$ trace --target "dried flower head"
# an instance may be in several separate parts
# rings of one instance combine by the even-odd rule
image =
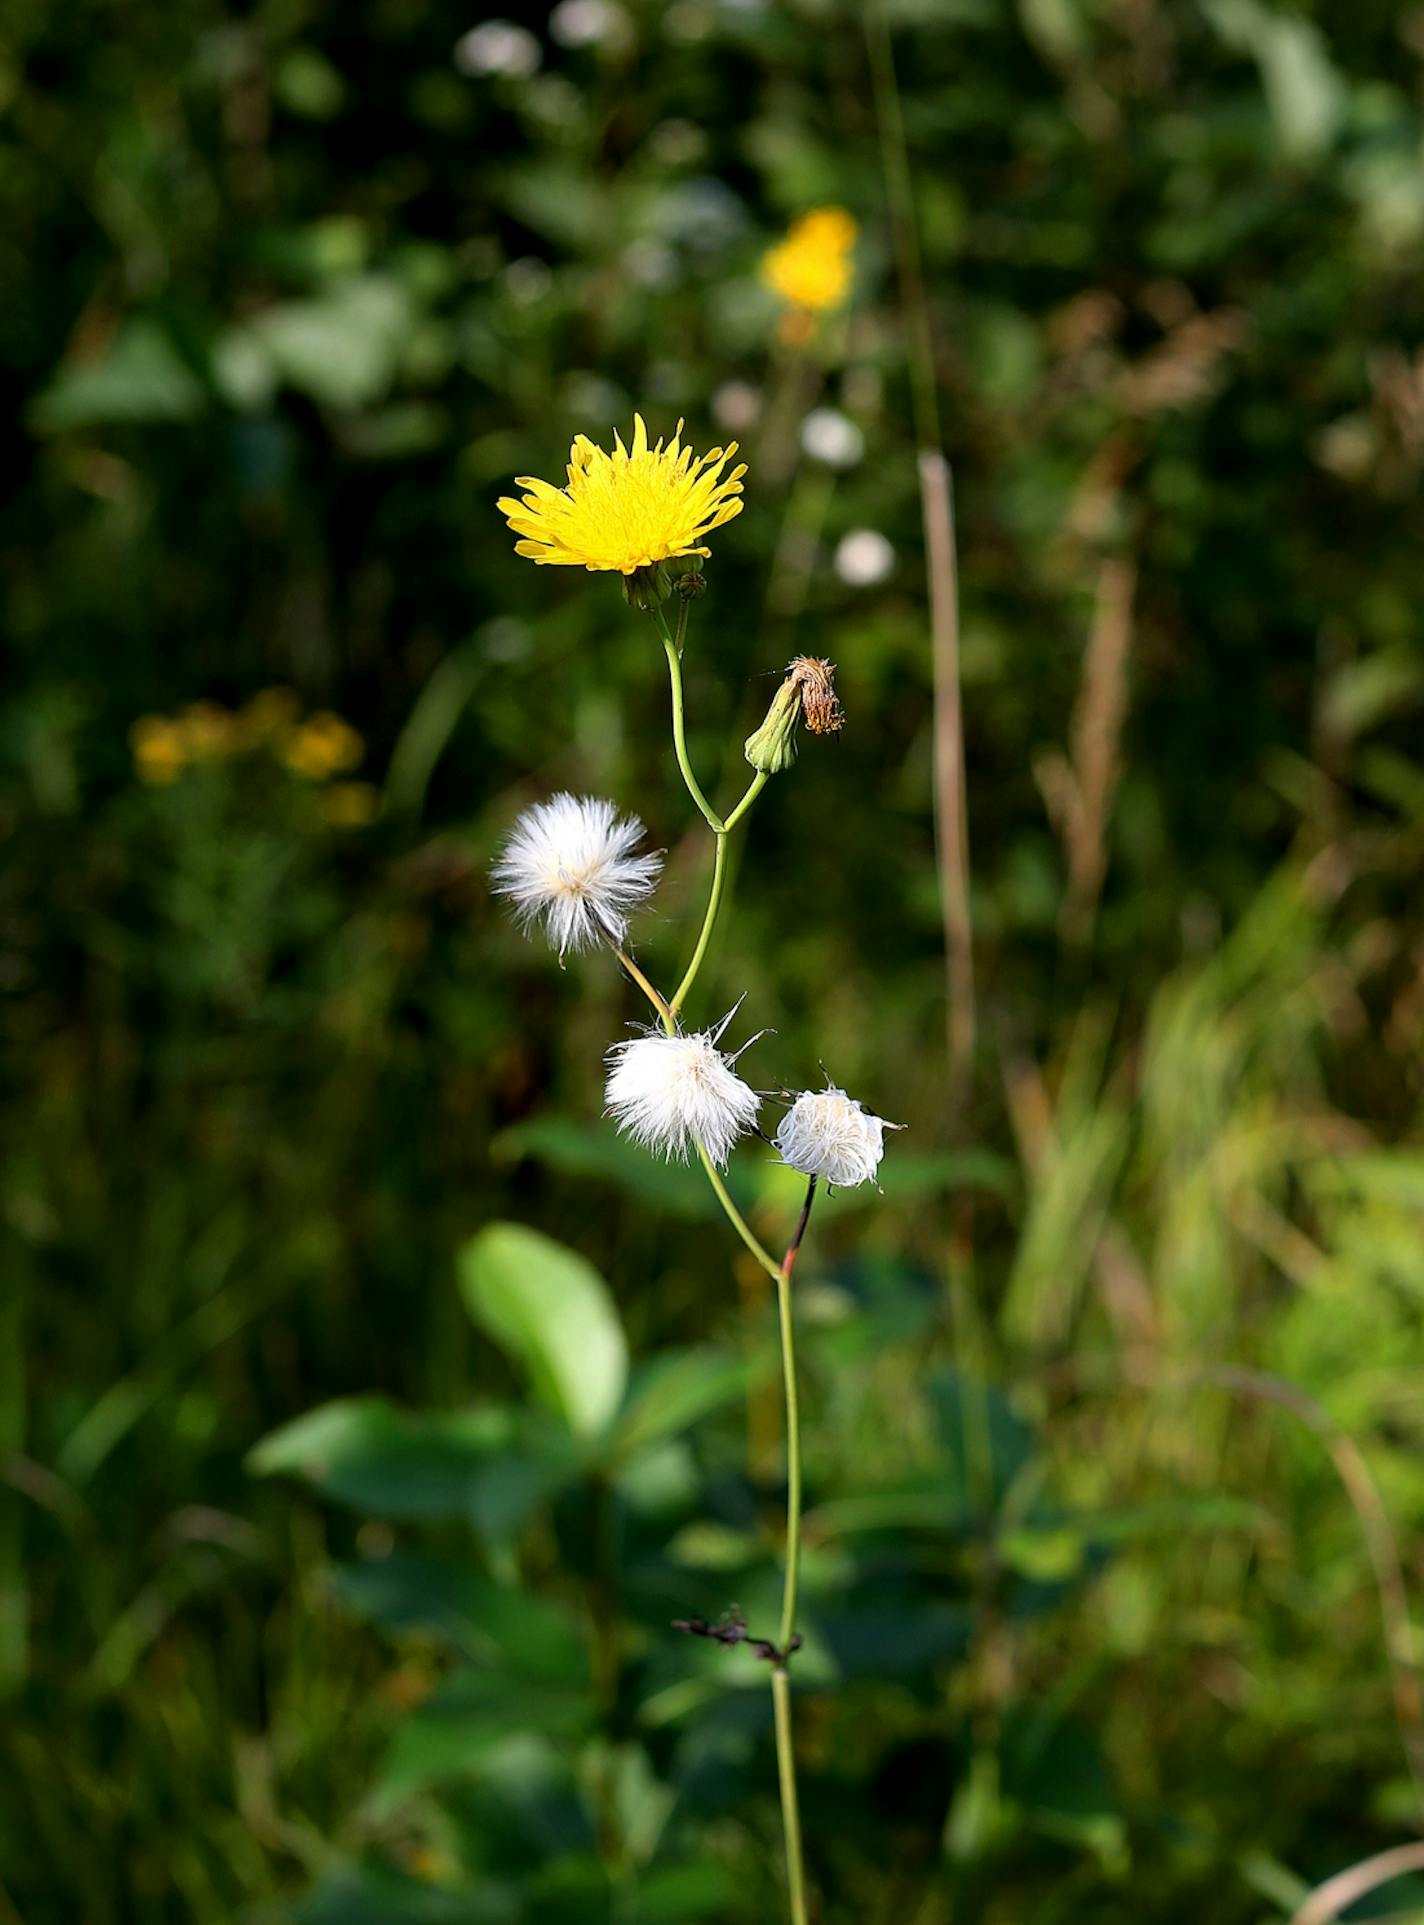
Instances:
[[[836,664],[823,658],[797,657],[789,664],[787,673],[800,692],[803,717],[808,731],[814,734],[838,733],[844,724],[844,712],[832,686]]]
[[[740,513],[744,463],[724,473],[737,448],[735,443],[696,458],[680,442],[683,422],[666,447],[661,439],[650,448],[643,418],[635,414],[632,448],[626,448],[617,434],[611,455],[580,434],[574,441],[563,489],[533,477],[519,477],[515,485],[527,491],[521,499],[501,498],[497,505],[518,537],[516,552],[542,565],[581,566],[591,571],[615,571],[627,577],[677,558],[708,555],[704,537]]]
[[[763,280],[792,307],[822,313],[843,306],[850,289],[857,224],[848,211],[835,205],[812,209],[793,223],[784,239],[764,256],[761,269]]]
[[[752,767],[767,775],[782,772],[793,764],[797,755],[796,726],[803,719],[810,732],[821,734],[839,732],[845,718],[833,686],[834,664],[823,659],[800,657],[789,663],[785,678],[776,691],[763,722],[744,744],[744,755]]]
[[[821,1091],[800,1093],[779,1124],[774,1141],[785,1165],[837,1187],[854,1187],[874,1179],[884,1150],[883,1130],[901,1127],[874,1115],[836,1086]]]
[[[620,817],[610,801],[562,793],[521,813],[492,873],[495,889],[512,900],[518,922],[525,931],[542,918],[549,941],[561,957],[605,939],[620,943],[626,933],[629,912],[654,890],[661,868],[661,854],[633,854],[646,831],[637,817]]]
[[[736,1055],[723,1052],[718,1045],[735,1009],[715,1029],[691,1034],[653,1032],[617,1043],[608,1051],[609,1070],[605,1093],[606,1109],[621,1130],[657,1154],[685,1159],[693,1144],[700,1144],[716,1167],[724,1167],[733,1144],[754,1125],[762,1099],[735,1072]]]

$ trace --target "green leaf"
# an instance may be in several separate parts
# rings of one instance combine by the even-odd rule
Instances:
[[[394,381],[411,324],[411,305],[404,289],[390,277],[370,274],[354,276],[316,297],[274,304],[253,317],[239,332],[258,345],[288,384],[321,404],[343,411],[363,407],[384,398]],[[224,354],[232,354],[232,342],[224,342]]]
[[[582,1631],[562,1608],[541,1598],[497,1584],[466,1564],[399,1550],[387,1557],[339,1566],[333,1575],[333,1585],[342,1602],[363,1618],[392,1633],[414,1629],[432,1630],[461,1646],[474,1660],[497,1664],[503,1673],[530,1681],[583,1687],[588,1679],[588,1647]]]
[[[537,1394],[564,1419],[573,1435],[587,1440],[605,1429],[622,1400],[629,1370],[626,1341],[612,1297],[601,1277],[581,1256],[538,1232],[514,1223],[488,1225],[462,1249],[459,1260],[461,1294],[472,1318],[526,1372]]]
[[[710,1220],[720,1215],[714,1196],[699,1170],[657,1160],[608,1128],[594,1128],[568,1118],[542,1117],[502,1130],[490,1146],[495,1160],[514,1162],[528,1156],[564,1174],[612,1182],[651,1207],[688,1220]]]
[[[521,1911],[512,1893],[501,1887],[487,1886],[477,1892],[448,1890],[378,1866],[343,1866],[335,1870],[289,1915],[293,1925],[513,1925]]]
[[[380,1396],[338,1399],[272,1432],[248,1454],[248,1469],[258,1475],[286,1474],[299,1476],[326,1495],[355,1508],[398,1519],[429,1519],[468,1516],[482,1470],[508,1446],[513,1426],[511,1414],[497,1407],[424,1415],[403,1411]]]
[[[376,1804],[386,1812],[424,1784],[494,1768],[510,1742],[541,1738],[563,1741],[582,1735],[593,1718],[592,1699],[586,1690],[522,1681],[491,1667],[456,1671],[425,1704],[409,1715],[398,1728],[380,1776]]]
[[[179,354],[166,331],[152,319],[138,317],[124,322],[101,360],[65,367],[35,402],[31,412],[31,423],[39,433],[59,433],[66,430],[123,422],[188,421],[202,413],[207,402],[203,386]]]
[[[698,1921],[722,1917],[730,1912],[736,1897],[736,1886],[727,1868],[711,1860],[703,1863],[659,1866],[646,1873],[638,1882],[636,1925],[697,1925]]]
[[[744,1359],[709,1347],[666,1353],[653,1359],[637,1373],[611,1438],[611,1450],[616,1455],[629,1456],[688,1429],[704,1417],[743,1397],[750,1383],[766,1373],[772,1362],[770,1355],[758,1360]]]

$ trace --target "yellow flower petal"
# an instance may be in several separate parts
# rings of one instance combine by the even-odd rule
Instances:
[[[500,498],[497,506],[519,539],[515,552],[542,565],[582,566],[591,571],[615,571],[626,575],[669,559],[709,555],[703,538],[741,512],[743,464],[725,473],[736,444],[695,458],[681,443],[682,421],[669,441],[650,445],[644,417],[635,413],[631,448],[616,431],[611,455],[581,434],[575,438],[570,453],[567,485],[560,489],[534,476],[515,479],[523,499]]]

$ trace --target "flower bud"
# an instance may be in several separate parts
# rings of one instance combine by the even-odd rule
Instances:
[[[623,592],[628,605],[645,612],[653,612],[668,598],[672,585],[667,569],[661,562],[648,566],[640,567],[622,576]]]
[[[745,758],[753,768],[764,774],[780,773],[794,764],[797,752],[795,734],[802,707],[800,688],[794,679],[788,677],[776,691],[763,723],[744,743]]]
[[[834,664],[821,658],[797,657],[789,664],[785,680],[775,694],[764,722],[745,743],[744,753],[751,766],[764,774],[778,773],[790,767],[796,759],[796,725],[801,720],[812,734],[838,733],[845,718],[833,686]]]

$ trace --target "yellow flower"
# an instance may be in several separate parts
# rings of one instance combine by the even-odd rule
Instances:
[[[193,761],[221,759],[238,746],[235,719],[231,712],[210,701],[200,701],[191,704],[182,711],[174,725],[179,731],[189,759]]]
[[[129,733],[136,771],[142,781],[152,786],[166,786],[174,781],[186,765],[188,754],[182,727],[167,717],[145,715],[134,722]]]
[[[628,450],[615,432],[615,452],[610,455],[580,434],[573,442],[564,489],[532,477],[518,477],[516,486],[527,491],[521,501],[502,497],[497,504],[519,539],[515,551],[542,565],[581,566],[591,571],[616,571],[626,577],[674,558],[709,555],[702,539],[741,512],[743,463],[724,476],[724,469],[736,451],[736,443],[694,459],[691,450],[680,445],[682,421],[670,442],[649,447],[644,420],[636,414],[632,447]]]
[[[829,206],[809,211],[793,223],[785,238],[762,258],[762,279],[790,305],[805,310],[824,312],[843,306],[849,293],[853,269],[853,249],[858,229],[855,220],[844,208]]]
[[[294,724],[299,707],[297,695],[290,688],[275,686],[257,692],[239,713],[238,722],[244,745],[269,742],[284,735]]]
[[[358,828],[368,825],[376,816],[379,799],[378,791],[372,784],[364,782],[341,782],[333,784],[321,794],[320,811],[326,822],[335,827],[346,828]]]
[[[354,768],[362,760],[364,745],[361,736],[342,719],[330,712],[319,712],[293,731],[281,747],[282,758],[292,771],[311,780],[322,781],[335,774]]]

